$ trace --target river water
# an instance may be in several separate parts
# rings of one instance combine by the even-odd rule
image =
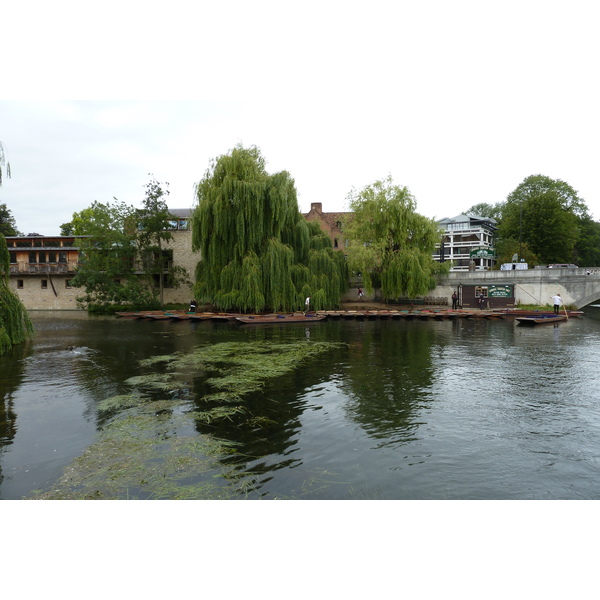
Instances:
[[[600,307],[586,307],[584,316],[558,324],[524,328],[509,320],[403,321],[329,321],[257,327],[211,322],[136,321],[67,312],[33,312],[36,339],[0,359],[0,499],[34,498],[66,486],[65,473],[73,473],[72,490],[83,490],[86,497],[120,498],[370,499],[600,499],[600,388],[597,381],[600,358]],[[317,357],[298,364],[293,371],[266,383],[241,401],[257,425],[242,427],[237,416],[206,424],[191,416],[207,392],[206,374],[200,369],[186,375],[177,389],[163,389],[160,406],[146,414],[144,437],[152,439],[154,454],[145,456],[144,472],[136,461],[140,446],[111,438],[111,470],[107,466],[108,442],[99,443],[112,424],[122,429],[134,406],[106,413],[101,402],[130,391],[132,378],[149,371],[142,361],[158,356],[188,356],[196,349],[234,343],[250,350],[265,343],[304,345],[333,342],[339,344]],[[149,487],[149,465],[166,480],[178,469],[184,470],[175,487]],[[177,443],[187,448],[185,458],[171,452]],[[206,464],[206,469],[186,470],[191,462]],[[73,468],[84,454],[92,463]],[[85,477],[97,479],[86,489]],[[222,444],[217,447],[204,445],[207,440]],[[128,468],[127,479],[119,479]]]

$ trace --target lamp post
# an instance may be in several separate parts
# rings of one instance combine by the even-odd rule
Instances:
[[[522,257],[522,207],[523,201],[521,197],[520,204],[520,224],[519,245],[519,261]]]

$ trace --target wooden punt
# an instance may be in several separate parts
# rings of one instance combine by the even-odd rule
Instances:
[[[314,315],[316,316],[308,315],[249,315],[247,316],[237,316],[236,320],[243,324],[251,324],[255,325],[257,324],[272,323],[283,324],[296,322],[311,323],[323,320],[327,318],[327,315]]]
[[[564,315],[547,314],[547,315],[530,316],[518,317],[515,318],[519,325],[532,326],[542,324],[554,323],[568,320],[568,316]]]

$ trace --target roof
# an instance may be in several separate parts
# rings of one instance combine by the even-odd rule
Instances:
[[[452,218],[444,218],[437,221],[438,223],[443,225],[451,223],[484,223],[492,227],[497,227],[497,222],[494,218],[483,217],[472,215],[467,215],[461,214],[457,216]]]
[[[191,218],[193,213],[193,209],[187,208],[169,208],[170,213],[175,217],[180,218]]]

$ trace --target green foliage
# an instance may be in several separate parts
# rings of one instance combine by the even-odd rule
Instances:
[[[499,230],[500,237],[504,239],[518,239],[521,245],[526,244],[531,252],[543,263],[572,262],[575,258],[575,250],[579,237],[579,222],[588,216],[585,202],[580,198],[575,190],[565,182],[540,175],[534,175],[526,178],[507,198]]]
[[[579,237],[575,246],[575,254],[574,259],[575,263],[581,266],[595,267],[600,266],[600,223],[592,220],[589,216],[579,217],[578,223]]]
[[[523,259],[530,267],[535,265],[542,264],[539,257],[534,253],[532,252],[527,243],[520,243],[518,239],[512,238],[500,238],[496,244],[496,254],[497,258],[496,267],[498,270],[502,264],[513,262],[513,257],[516,253],[519,257],[519,260]]]
[[[10,210],[4,202],[0,206],[0,233],[7,237],[15,236],[20,235],[16,227],[16,222]]]
[[[173,237],[169,229],[172,217],[164,199],[169,190],[163,190],[160,183],[153,179],[146,185],[146,194],[142,209],[137,210],[126,204],[117,200],[112,204],[95,202],[89,207],[73,215],[72,221],[61,226],[62,232],[85,237],[80,240],[80,261],[76,275],[72,281],[72,286],[84,288],[85,292],[77,301],[90,312],[106,313],[133,308],[140,310],[156,309],[164,305],[163,298],[164,277],[168,278],[171,286],[176,287],[187,281],[189,276],[185,269],[170,264],[170,252],[164,247]]]
[[[466,215],[475,216],[475,217],[492,218],[499,222],[501,221],[504,204],[502,201],[495,204],[479,203],[474,205],[465,212]]]
[[[136,244],[136,213],[133,208],[115,200],[115,204],[94,202],[90,207],[78,213],[74,213],[71,225],[75,235],[87,236],[80,239],[80,260],[76,274],[71,283],[74,287],[82,287],[86,292],[78,299],[78,303],[92,312],[111,312],[114,306],[124,304],[133,305],[140,310],[158,308],[156,294],[151,282],[138,276],[135,270],[137,253]]]
[[[201,261],[197,264],[195,294],[200,301],[210,303],[221,309],[259,312],[267,310],[289,311],[302,309],[305,296],[317,297],[320,308],[335,308],[339,306],[341,292],[347,283],[345,267],[335,255],[329,238],[314,224],[308,224],[299,211],[294,181],[286,171],[270,175],[266,172],[264,159],[256,147],[246,148],[238,146],[229,153],[213,160],[203,179],[197,186],[198,203],[193,220],[193,250],[200,251]]]
[[[441,234],[438,224],[416,212],[416,201],[407,188],[395,185],[390,176],[358,191],[354,190],[349,195],[350,206],[355,215],[347,230],[347,234],[352,243],[348,249],[348,263],[351,270],[362,274],[365,288],[369,291],[373,290],[375,282],[380,278],[383,297],[389,300],[401,296],[414,297],[425,293],[435,287],[433,276],[437,271],[449,269],[449,265],[441,267],[433,261],[432,254]]]
[[[9,287],[10,261],[8,250],[4,236],[0,232],[0,355],[9,350],[12,346],[23,342],[32,337],[33,333],[33,326],[26,310],[19,298]]]

